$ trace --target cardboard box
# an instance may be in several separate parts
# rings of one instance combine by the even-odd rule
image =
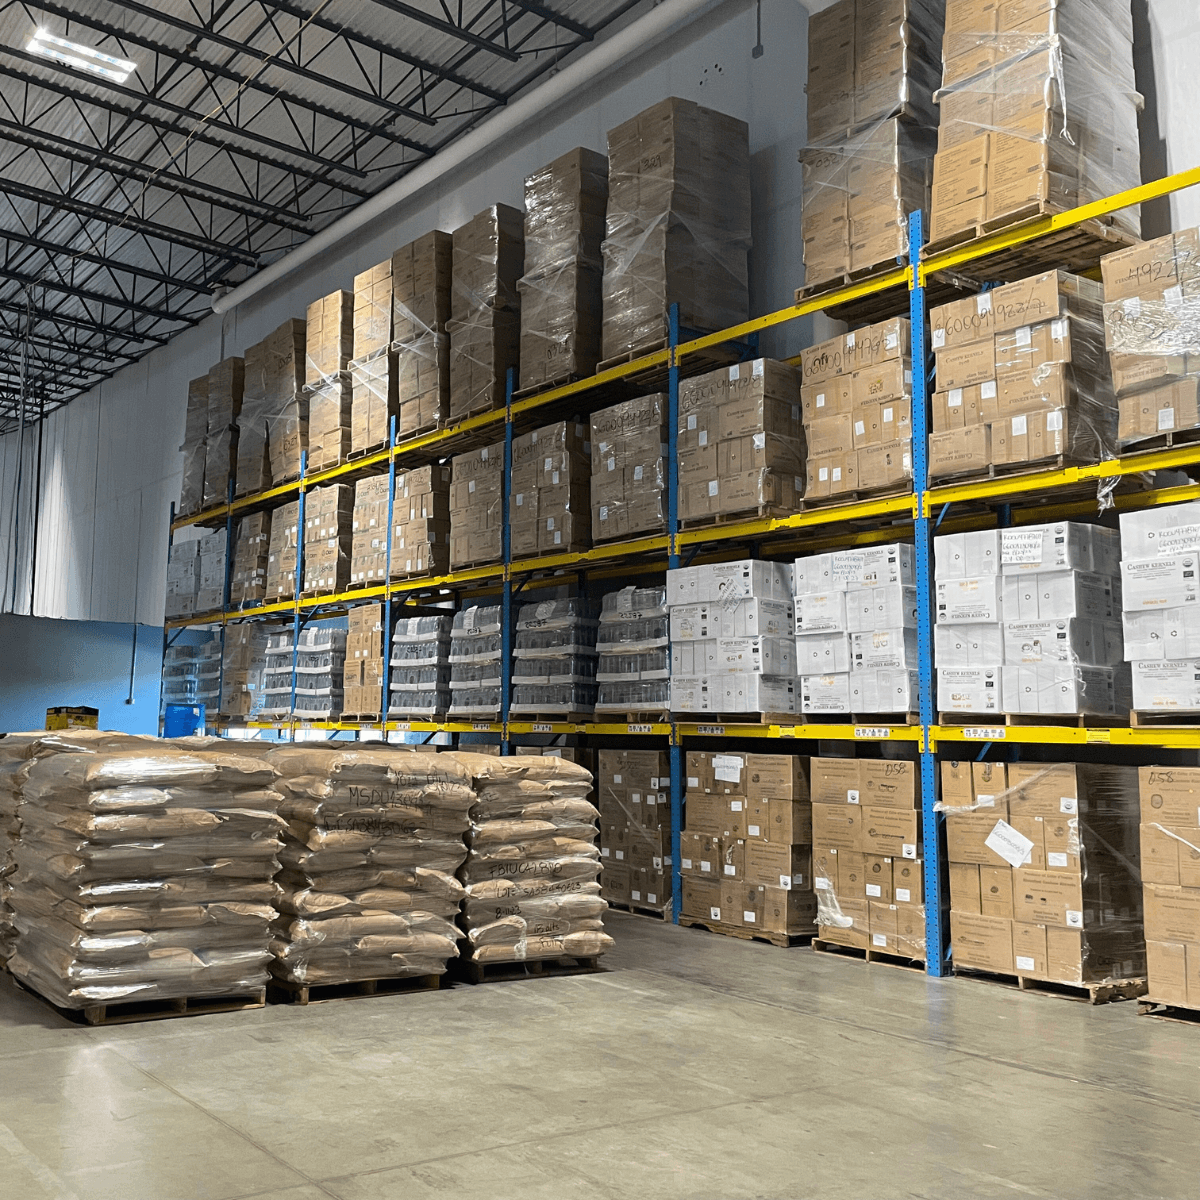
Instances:
[[[744,849],[745,877],[751,882],[789,889],[804,890],[812,887],[811,848],[807,846],[753,839],[747,839]]]
[[[811,798],[814,804],[860,804],[861,779],[860,760],[849,758],[811,758],[810,763],[810,780]],[[817,838],[815,844],[837,845],[837,843],[826,843]]]
[[[813,844],[840,850],[862,851],[864,846],[864,812],[859,805],[851,804],[831,804],[814,802],[812,806]]]
[[[861,837],[861,848],[865,853],[897,858],[917,859],[920,855],[921,825],[921,815],[915,811],[906,812],[891,808],[863,807],[862,812]],[[814,823],[814,839],[828,843],[828,838],[819,838]]]
[[[711,881],[692,877],[685,877],[681,883],[681,914],[707,920],[722,921],[723,917],[722,900],[722,884],[716,880]]]
[[[1014,968],[1012,922],[1005,918],[956,911],[951,909],[951,932],[954,960],[957,966],[1011,974]]]

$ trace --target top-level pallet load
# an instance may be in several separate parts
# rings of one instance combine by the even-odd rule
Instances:
[[[308,445],[308,406],[305,394],[306,320],[291,318],[259,342],[247,348],[244,361],[244,386],[239,428],[236,481],[236,494],[241,497],[300,477],[301,455]]]

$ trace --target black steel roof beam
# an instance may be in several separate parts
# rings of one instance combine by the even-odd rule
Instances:
[[[0,280],[8,280],[26,287],[40,287],[91,303],[116,307],[157,320],[179,321],[193,326],[198,319],[176,314],[168,310],[154,308],[132,299],[100,292],[63,281],[57,281],[25,274],[0,264]]]
[[[486,51],[511,62],[519,61],[518,56],[510,50],[451,21],[443,20],[399,0],[372,0],[377,4],[398,15],[406,17],[421,24],[462,41],[482,51]]]
[[[428,148],[418,142],[372,126],[320,102],[299,96],[255,79],[250,81],[245,74],[208,61],[189,49],[176,49],[139,34],[131,33],[90,16],[81,16],[66,5],[39,0],[38,7],[118,39],[175,59],[206,73],[235,82],[274,99],[279,99],[360,130],[392,140],[409,148],[428,153]],[[419,111],[311,70],[301,65],[183,20],[166,11],[129,0],[121,0],[121,7],[196,37],[202,37],[236,53],[255,59],[258,63],[288,72],[342,94],[383,107],[395,115],[404,116],[430,126],[436,123]]]
[[[70,354],[78,361],[91,358],[99,362],[124,364],[138,361],[133,355],[106,352],[68,341],[31,334],[29,338],[31,344],[43,349]],[[20,344],[26,339],[22,331],[9,331],[0,327],[0,339]]]
[[[166,345],[169,339],[163,336],[138,332],[67,315],[57,311],[35,308],[33,313],[35,324],[43,321],[81,330],[90,333],[99,334],[106,338],[114,338],[127,344],[140,344],[151,343],[157,346]],[[24,305],[0,300],[0,311],[8,311],[24,317],[26,310]]]
[[[577,36],[582,41],[591,41],[595,36],[595,31],[579,23],[568,17],[554,11],[545,5],[529,0],[507,0],[508,3],[527,12],[540,17]]]
[[[183,246],[195,251],[233,260],[248,266],[258,266],[259,256],[230,245],[153,222],[129,213],[122,213],[61,193],[56,193],[6,178],[0,178],[0,192],[6,193],[63,210],[144,236]]]
[[[113,175],[135,179],[161,189],[186,195],[205,203],[244,215],[254,217],[297,232],[309,232],[309,219],[306,215],[290,213],[281,207],[211,185],[143,164],[107,151],[71,141],[0,117],[0,134],[8,140],[82,165],[97,167]]]
[[[88,370],[55,362],[40,355],[30,355],[30,364],[39,369],[46,368],[56,373],[73,377],[77,379],[90,379],[102,373],[99,369]],[[14,375],[20,378],[19,363],[19,354],[0,349],[0,363],[17,364],[18,371],[6,370],[0,366],[0,375]],[[20,351],[18,345],[15,350]]]
[[[100,107],[126,118],[154,125],[168,132],[183,135],[233,154],[240,154],[281,170],[303,175],[327,183],[327,171],[334,170],[365,179],[365,172],[304,149],[278,142],[261,134],[248,132],[223,122],[208,120],[181,106],[128,88],[91,79],[87,81],[132,101],[137,105],[153,104],[173,113],[176,119],[170,121],[141,110],[127,107],[60,82],[0,64],[0,73],[77,100]],[[271,147],[279,153],[310,161],[322,169],[305,168],[239,145],[205,130],[220,130],[234,137]],[[0,52],[39,67],[45,66],[44,61],[17,48],[0,46]],[[335,185],[362,197],[371,194],[338,181]],[[185,120],[196,128],[179,128],[179,119]]]

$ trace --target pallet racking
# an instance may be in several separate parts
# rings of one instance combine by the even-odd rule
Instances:
[[[680,907],[679,844],[683,798],[682,746],[706,741],[801,742],[834,741],[911,743],[919,759],[925,848],[926,972],[937,977],[951,972],[943,818],[935,810],[938,750],[981,755],[996,744],[1115,748],[1141,751],[1200,751],[1200,719],[1195,725],[1087,728],[1050,724],[941,725],[935,714],[932,630],[932,540],[936,532],[1095,515],[1095,488],[1099,481],[1186,467],[1200,474],[1200,443],[1128,455],[1095,464],[1040,470],[994,479],[930,486],[926,451],[929,422],[928,371],[913,370],[913,492],[809,508],[801,512],[682,531],[678,525],[676,436],[680,377],[756,356],[758,333],[822,310],[844,319],[876,319],[910,310],[912,363],[929,364],[927,301],[954,287],[990,282],[989,263],[1030,274],[1050,268],[1064,235],[1115,212],[1200,184],[1200,166],[1065,212],[1043,216],[936,253],[926,252],[883,273],[721,331],[696,336],[682,330],[673,312],[667,346],[579,381],[518,398],[510,372],[505,407],[399,442],[393,433],[386,449],[310,476],[303,460],[299,480],[235,500],[231,481],[228,503],[179,519],[171,512],[171,532],[189,525],[225,527],[228,543],[224,610],[166,622],[165,642],[180,628],[254,620],[291,621],[295,635],[307,621],[365,602],[383,602],[389,629],[393,604],[499,593],[503,613],[503,676],[501,720],[486,722],[381,721],[372,725],[337,722],[250,722],[262,729],[336,731],[498,736],[506,754],[514,738],[539,735],[650,739],[670,746],[674,920]],[[596,581],[700,561],[869,544],[910,537],[916,542],[920,723],[708,724],[684,721],[525,722],[509,720],[514,596],[525,586]],[[510,478],[513,432],[665,387],[669,394],[668,515],[666,532],[578,552],[513,561],[507,523],[508,486],[505,490],[505,530],[502,562],[424,579],[407,579],[330,596],[229,610],[234,517],[298,498],[302,528],[305,491],[329,483],[418,465],[505,437],[505,479]],[[1164,505],[1200,498],[1200,483],[1115,494],[1116,509]],[[912,214],[909,246],[925,247],[922,214]],[[1106,243],[1096,238],[1091,268],[1097,268]],[[388,662],[385,654],[384,697],[388,695]],[[296,572],[303,572],[303,544]]]

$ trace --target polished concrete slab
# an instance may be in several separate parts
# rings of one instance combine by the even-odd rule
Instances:
[[[1140,1018],[1129,1002],[1096,1008],[964,980],[933,981],[915,972],[772,948],[612,913],[617,946],[604,973],[94,1029],[74,1026],[0,976],[0,1196],[7,1200],[565,1200],[864,1200],[868,1198],[1192,1198],[1200,1196],[1200,1028]]]

